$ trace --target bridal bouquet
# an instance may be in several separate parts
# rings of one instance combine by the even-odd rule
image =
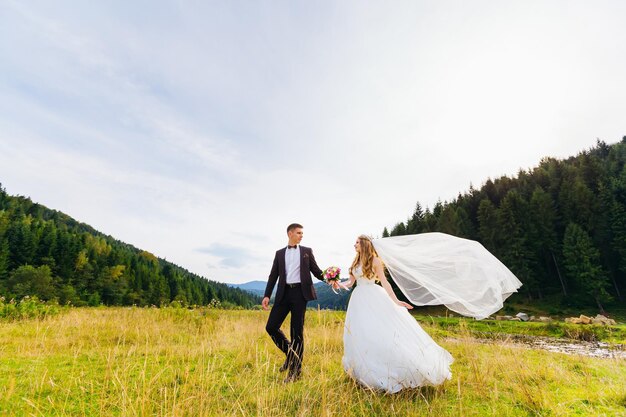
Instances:
[[[323,272],[323,277],[325,281],[332,286],[333,283],[336,283],[339,288],[343,288],[347,290],[347,287],[340,282],[340,276],[341,268],[334,266],[326,268]],[[333,292],[337,293],[333,285]]]

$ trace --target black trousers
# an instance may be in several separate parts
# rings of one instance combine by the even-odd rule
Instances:
[[[286,286],[282,299],[279,303],[275,303],[271,310],[266,326],[266,330],[278,348],[286,355],[290,372],[300,372],[302,364],[304,346],[303,329],[307,302],[302,294],[300,286],[292,287]],[[291,343],[286,337],[280,328],[286,317],[291,312],[291,322],[290,331]]]

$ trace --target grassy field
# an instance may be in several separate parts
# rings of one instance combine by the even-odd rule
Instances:
[[[531,350],[510,345],[478,343],[474,338],[471,320],[420,320],[433,337],[454,355],[453,379],[440,387],[406,391],[393,395],[375,393],[359,387],[345,375],[341,367],[343,312],[311,311],[307,312],[305,362],[303,380],[284,386],[279,368],[283,359],[264,331],[267,312],[248,311],[119,308],[71,308],[53,317],[0,322],[0,415],[15,416],[112,415],[137,416],[529,416],[626,416],[626,360],[596,359]],[[518,329],[531,328],[524,323],[515,323]]]

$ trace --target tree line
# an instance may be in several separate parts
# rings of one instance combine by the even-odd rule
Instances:
[[[174,302],[184,305],[206,305],[217,299],[223,305],[250,307],[260,301],[249,293],[206,279],[170,262],[101,233],[61,212],[49,209],[22,196],[10,196],[0,183],[0,295],[8,299],[35,295],[44,300],[55,300],[62,304],[83,305],[164,305]]]
[[[383,231],[383,237],[430,232],[441,232],[478,241],[514,272],[524,285],[520,290],[530,300],[558,295],[564,305],[580,307],[594,305],[602,311],[607,303],[623,305],[626,286],[626,136],[618,143],[608,145],[599,139],[595,146],[567,159],[544,158],[536,168],[519,171],[516,177],[503,176],[495,180],[489,179],[478,189],[470,185],[469,190],[451,201],[436,203],[432,209],[425,208],[418,202],[412,215],[405,221]]]

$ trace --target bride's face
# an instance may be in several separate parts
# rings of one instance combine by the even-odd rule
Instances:
[[[356,252],[360,252],[360,241],[361,240],[357,239],[354,245],[354,247],[356,251]]]

